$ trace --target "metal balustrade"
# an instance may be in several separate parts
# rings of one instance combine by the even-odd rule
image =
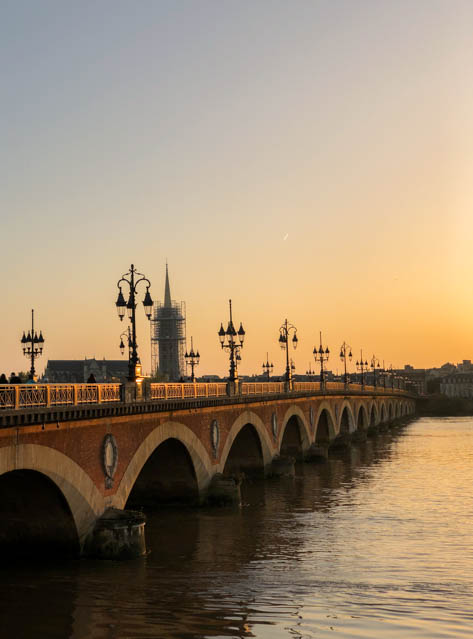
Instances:
[[[320,382],[294,382],[294,391],[296,391],[315,392],[320,391]]]
[[[46,384],[0,385],[0,409],[18,409],[110,403],[122,401],[122,384],[103,383],[105,384]],[[142,400],[181,400],[197,398],[227,397],[227,385],[224,381],[216,383],[151,383],[146,385],[146,390],[143,394]],[[297,393],[331,394],[342,392],[377,394],[409,395],[409,392],[401,389],[380,386],[376,387],[351,383],[347,385],[340,382],[325,382],[322,388],[320,382],[294,382],[292,392]],[[241,382],[239,396],[260,396],[285,393],[287,385],[283,382]]]
[[[121,384],[20,384],[18,385],[0,385],[0,408],[7,409],[16,409],[31,408],[104,403],[121,401]]]
[[[249,383],[243,382],[241,385],[241,395],[264,394],[279,393],[284,392],[284,382],[261,382]]]
[[[150,399],[180,399],[204,397],[218,397],[226,395],[226,383],[150,383]]]

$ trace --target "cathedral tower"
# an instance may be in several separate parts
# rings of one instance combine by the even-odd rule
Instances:
[[[185,366],[184,357],[186,337],[185,303],[172,301],[170,289],[168,266],[166,262],[166,271],[164,301],[155,303],[151,323],[151,347],[152,373],[164,381],[178,381],[185,376]]]

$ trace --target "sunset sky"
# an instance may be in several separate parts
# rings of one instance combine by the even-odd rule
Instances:
[[[240,373],[259,373],[267,351],[279,375],[285,362],[277,341],[279,327],[286,317],[298,327],[299,349],[293,354],[298,373],[306,372],[320,330],[333,355],[327,368],[340,371],[339,346],[345,340],[369,359],[373,353],[388,365],[426,367],[473,358],[473,3],[469,0],[331,0],[125,1],[3,0],[0,12],[0,58],[2,62],[0,140],[1,261],[4,277],[0,323],[0,373],[29,369],[18,342],[34,308],[47,343],[37,368],[42,372],[48,359],[119,358],[119,335],[124,329],[115,312],[116,282],[132,263],[152,281],[152,298],[163,300],[165,264],[168,259],[173,299],[187,302],[187,331],[202,354],[198,373],[227,374],[229,358],[220,349],[217,333],[221,321],[228,321],[228,298],[233,300],[235,321],[242,321],[247,333]],[[145,372],[150,370],[149,326],[139,305],[138,343]]]

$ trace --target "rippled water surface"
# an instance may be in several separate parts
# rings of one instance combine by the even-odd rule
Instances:
[[[0,569],[0,636],[15,638],[151,638],[256,637],[260,639],[347,637],[373,639],[473,637],[473,554],[472,550],[473,480],[473,418],[434,419],[425,417],[395,432],[385,433],[322,465],[300,465],[295,479],[271,480],[244,486],[244,506],[239,510],[228,509],[169,511],[148,517],[147,543],[152,553],[145,559],[128,562],[69,561],[46,566],[21,565]]]

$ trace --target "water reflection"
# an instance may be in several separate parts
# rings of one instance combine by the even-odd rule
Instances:
[[[292,637],[400,637],[467,636],[471,575],[465,572],[472,562],[454,575],[442,572],[439,557],[432,558],[431,548],[445,557],[445,549],[434,528],[424,528],[432,513],[429,509],[424,516],[412,492],[425,482],[421,470],[427,462],[422,456],[422,449],[444,462],[450,438],[425,445],[437,425],[418,422],[405,430],[384,433],[333,457],[321,465],[298,464],[294,478],[244,483],[242,508],[188,510],[168,508],[150,515],[147,527],[148,558],[131,562],[78,561],[46,567],[21,567],[2,573],[0,592],[0,614],[4,636],[93,638],[152,637],[174,638],[229,637],[287,638]],[[461,561],[450,551],[449,562],[458,569]],[[441,621],[443,634],[433,634],[432,624]],[[421,515],[416,518],[413,501]],[[465,535],[465,521],[459,531]],[[464,460],[459,467],[466,473]],[[457,525],[463,521],[457,512]],[[456,538],[459,550],[463,542]],[[449,607],[441,606],[449,598]]]

